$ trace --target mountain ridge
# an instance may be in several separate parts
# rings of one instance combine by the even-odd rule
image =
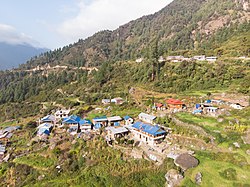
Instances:
[[[212,0],[207,1],[203,0],[195,0],[191,2],[186,0],[175,0],[167,6],[156,13],[136,19],[125,24],[112,31],[107,30],[101,31],[85,39],[81,39],[77,42],[50,52],[45,54],[38,58],[31,60],[25,67],[50,63],[55,65],[59,64],[89,66],[99,66],[102,62],[111,60],[114,61],[135,59],[142,56],[147,58],[149,50],[153,42],[157,39],[159,48],[159,55],[169,54],[173,51],[184,50],[190,50],[197,54],[201,52],[205,53],[212,49],[213,37],[221,30],[226,30],[223,34],[216,38],[216,42],[221,43],[221,38],[224,41],[230,39],[231,35],[226,33],[234,32],[248,32],[250,16],[248,3],[247,5],[245,0],[239,1],[222,0],[218,1]],[[237,55],[248,55],[248,51],[244,54],[241,50],[236,50]],[[239,29],[243,24],[246,29],[243,31]]]
[[[18,70],[7,72],[0,72],[0,103],[15,102],[21,102],[28,99],[38,101],[57,100],[58,93],[57,89],[61,89],[73,96],[87,95],[83,100],[94,101],[100,98],[100,93],[105,95],[117,91],[121,92],[134,85],[143,86],[147,85],[149,89],[165,92],[176,93],[189,90],[228,88],[243,93],[249,93],[248,78],[249,80],[249,61],[233,57],[249,56],[250,50],[249,34],[250,28],[249,20],[242,19],[250,14],[244,10],[242,3],[238,8],[235,1],[223,0],[218,1],[212,0],[197,0],[190,2],[186,0],[175,0],[171,4],[154,14],[137,19],[119,27],[113,31],[104,30],[76,43],[32,57],[26,64],[22,64]],[[185,57],[191,57],[195,55],[218,56],[218,61],[213,64],[190,61],[176,64],[169,62],[158,63],[158,57],[165,57],[169,55],[181,55]],[[192,33],[200,28],[206,28],[206,24],[213,22],[216,14],[219,19],[233,13],[237,14],[226,21],[227,25],[219,24],[217,30],[208,34]],[[136,63],[135,59],[144,57],[143,63]],[[198,24],[201,18],[202,23]],[[93,97],[93,93],[98,96]]]
[[[21,44],[9,44],[5,42],[0,42],[0,52],[1,50],[0,57],[0,70],[4,70],[13,68],[17,68],[19,65],[24,63],[34,56],[43,53],[49,49],[43,48],[33,47],[33,46],[27,43]]]

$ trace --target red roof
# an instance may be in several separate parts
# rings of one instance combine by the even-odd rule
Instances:
[[[159,107],[163,107],[163,104],[161,103],[156,103],[156,107],[161,108]]]
[[[171,98],[166,101],[167,103],[168,104],[177,105],[181,105],[185,104],[181,101],[177,99],[173,99]]]

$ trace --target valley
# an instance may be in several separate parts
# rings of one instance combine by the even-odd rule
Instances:
[[[106,30],[98,32],[94,35],[63,47],[35,56],[17,68],[0,72],[0,186],[113,186],[117,187],[166,186],[170,187],[179,186],[226,186],[250,186],[250,80],[249,3],[244,0],[175,0],[158,12],[129,22],[112,31]]]

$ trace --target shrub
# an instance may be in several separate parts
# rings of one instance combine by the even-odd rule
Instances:
[[[232,168],[229,168],[221,172],[219,172],[220,176],[221,176],[226,179],[229,180],[236,180],[237,178],[237,174],[236,170]]]
[[[29,121],[26,126],[28,128],[32,129],[37,127],[37,123],[34,121]]]

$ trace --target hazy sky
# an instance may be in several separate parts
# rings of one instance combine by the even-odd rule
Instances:
[[[106,29],[115,29],[120,25],[124,24],[131,20],[141,17],[141,16],[154,13],[169,4],[172,0],[0,0],[0,42],[17,43],[21,43],[25,42],[30,43],[35,46],[41,46],[53,49],[78,41],[79,38],[85,38],[93,34],[98,31]]]

